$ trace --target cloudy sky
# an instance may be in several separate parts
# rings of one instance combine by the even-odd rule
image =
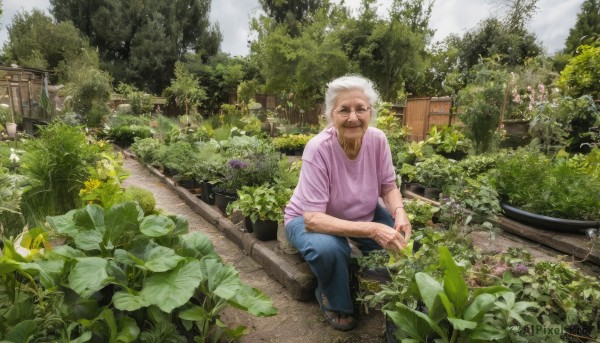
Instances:
[[[574,24],[583,0],[538,0],[538,11],[531,21],[529,29],[534,32],[545,47],[548,53],[553,53],[563,48],[569,30]],[[211,18],[213,22],[218,22],[224,35],[224,40],[221,45],[222,51],[235,55],[246,55],[248,51],[247,42],[250,38],[248,24],[250,18],[260,10],[258,0],[212,0]],[[433,40],[440,40],[452,32],[460,35],[476,26],[479,21],[489,16],[493,10],[489,0],[436,0],[433,9],[430,25],[436,32]],[[10,24],[12,16],[19,11],[28,10],[35,8],[43,9],[48,13],[49,0],[2,0],[2,8],[4,12],[0,20],[0,45],[6,40],[7,33],[6,25]],[[378,12],[383,15],[389,8],[390,0],[379,0],[379,7]],[[361,0],[345,0],[351,8],[357,9]]]

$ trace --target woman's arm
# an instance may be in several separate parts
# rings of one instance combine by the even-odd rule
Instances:
[[[353,237],[366,237],[374,240],[385,249],[390,250],[395,250],[402,249],[406,244],[407,240],[396,230],[392,230],[384,224],[373,222],[356,222],[339,219],[321,212],[315,212],[305,211],[304,216],[305,226],[307,231],[322,233],[340,236]]]
[[[394,187],[382,196],[382,198],[392,216],[395,220],[394,229],[399,232],[403,233],[405,241],[408,242],[412,234],[412,228],[404,208],[401,194],[398,188]]]

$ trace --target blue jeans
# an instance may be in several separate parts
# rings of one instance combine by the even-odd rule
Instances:
[[[330,310],[340,313],[353,314],[353,300],[350,293],[349,276],[349,268],[351,249],[346,237],[305,231],[304,216],[298,216],[290,221],[286,226],[286,232],[289,242],[298,249],[303,258],[309,265],[318,282],[321,292],[328,300]],[[360,250],[364,253],[383,248],[371,238],[360,238],[348,237],[357,243]],[[393,228],[394,221],[390,214],[381,206],[377,205],[373,221],[387,225]]]

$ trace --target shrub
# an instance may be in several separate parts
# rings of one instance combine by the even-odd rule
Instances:
[[[72,127],[62,123],[56,122],[40,130],[39,137],[26,142],[24,146],[25,152],[21,159],[22,163],[21,171],[28,179],[29,184],[23,194],[22,205],[23,213],[30,227],[44,222],[46,216],[64,213],[80,205],[79,192],[89,175],[89,167],[94,165],[98,156],[99,146],[88,144],[88,140],[81,127]]]
[[[156,154],[161,146],[161,142],[157,139],[151,138],[140,138],[135,137],[135,142],[131,145],[130,150],[139,158],[143,161],[148,164],[153,164],[156,159]]]
[[[108,137],[119,145],[127,147],[134,143],[136,138],[148,138],[152,136],[150,127],[146,126],[134,125],[128,126],[120,126],[114,127],[109,130]]]
[[[122,198],[122,202],[126,202],[131,201],[137,202],[142,209],[145,215],[149,215],[153,213],[156,205],[156,201],[153,193],[146,189],[136,186],[132,186],[125,189]]]

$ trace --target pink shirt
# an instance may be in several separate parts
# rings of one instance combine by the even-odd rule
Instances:
[[[377,128],[369,127],[363,137],[361,149],[354,160],[348,159],[338,141],[337,132],[334,127],[328,127],[310,140],[306,146],[302,158],[302,165],[299,180],[289,204],[285,208],[284,221],[286,225],[293,218],[303,215],[305,211],[322,212],[340,219],[355,221],[372,221],[379,197],[396,187],[395,178],[395,172],[392,162],[390,148],[384,133]]]

